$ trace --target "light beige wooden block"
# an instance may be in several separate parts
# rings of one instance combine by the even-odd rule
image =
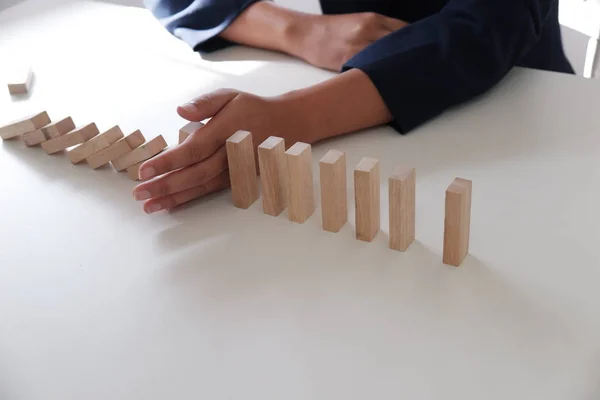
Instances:
[[[251,133],[244,131],[239,131],[227,139],[226,146],[232,194],[232,201],[234,206],[239,208],[246,209],[250,207],[259,197],[259,189],[256,174],[256,161],[253,141]]]
[[[118,158],[110,162],[117,171],[122,171],[132,165],[149,159],[159,153],[167,147],[167,144],[162,135],[159,135],[153,139]]]
[[[127,171],[128,177],[132,180],[136,181],[140,181],[141,180],[139,176],[139,170],[142,164],[157,156],[167,150],[169,149],[167,148],[166,148],[155,156],[150,158],[150,159],[139,162],[133,165],[128,167],[126,171]]]
[[[444,237],[443,254],[443,263],[449,265],[458,267],[467,255],[469,250],[471,209],[472,181],[460,178],[456,178],[446,190],[445,205]]]
[[[331,232],[338,232],[347,221],[348,217],[347,192],[346,161],[345,153],[335,150],[329,150],[319,163],[320,171],[321,205],[322,217],[322,226],[323,230]]]
[[[51,121],[47,112],[43,111],[43,112],[28,116],[12,122],[7,125],[0,127],[0,137],[4,140],[11,139],[36,130],[48,125]]]
[[[119,126],[114,126],[109,130],[74,148],[68,151],[67,154],[72,163],[75,164],[79,163],[88,157],[106,148],[124,137],[123,133]]]
[[[379,161],[375,159],[364,157],[354,170],[355,200],[355,209],[356,239],[364,241],[371,242],[380,230],[380,172]]]
[[[112,144],[106,148],[86,158],[86,161],[91,168],[96,169],[111,162],[116,159],[123,156],[142,145],[145,141],[145,138],[140,130],[136,130],[136,131],[122,139]]]
[[[11,95],[19,95],[28,93],[33,82],[34,75],[33,70],[29,65],[28,67],[20,68],[14,71],[8,82],[8,90]]]
[[[72,147],[87,141],[99,134],[99,131],[95,123],[91,123],[84,126],[82,126],[66,134],[42,143],[41,146],[44,151],[49,154],[53,154],[65,150],[70,147]]]
[[[29,147],[34,146],[46,141],[47,139],[42,130],[43,129],[39,129],[32,132],[29,132],[22,135],[22,139],[25,145]]]
[[[406,251],[415,238],[415,221],[416,189],[416,172],[414,168],[409,168],[401,167],[396,170],[394,174],[390,177],[388,182],[389,190],[389,248],[400,251]]]
[[[71,117],[67,117],[63,119],[45,126],[41,128],[41,129],[48,140],[56,138],[74,130],[76,126]]]
[[[258,154],[263,210],[266,215],[278,216],[287,206],[288,186],[287,182],[288,178],[286,161],[285,156],[285,142],[283,138],[271,136],[258,146]]]
[[[183,143],[187,137],[196,132],[200,129],[205,126],[205,124],[201,122],[190,122],[180,129],[179,134],[179,144]]]
[[[312,159],[312,150],[310,145],[302,142],[297,142],[285,152],[288,174],[288,220],[298,223],[304,223],[314,212],[315,206],[313,180]]]

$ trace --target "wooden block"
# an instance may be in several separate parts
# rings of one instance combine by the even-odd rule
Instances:
[[[460,178],[456,178],[446,190],[445,205],[444,237],[443,254],[443,263],[458,267],[462,262],[468,253],[469,249],[472,181]]]
[[[297,142],[285,152],[288,174],[288,220],[298,223],[303,223],[312,215],[315,209],[312,163],[312,150],[310,145],[302,142]]]
[[[48,125],[51,121],[47,112],[43,111],[43,112],[26,117],[12,122],[7,125],[0,128],[0,137],[4,140],[11,139],[36,130]]]
[[[389,179],[389,248],[400,251],[406,251],[415,238],[416,173],[414,168],[399,168]]]
[[[49,140],[61,136],[75,129],[75,125],[71,117],[67,117],[59,121],[52,123],[41,128],[48,141]]]
[[[232,193],[232,201],[234,206],[239,208],[246,209],[250,207],[259,197],[259,190],[256,175],[256,162],[253,141],[251,133],[244,131],[239,131],[227,139],[226,146]]]
[[[371,242],[380,230],[380,172],[379,161],[375,159],[364,157],[356,167],[354,171],[355,199],[355,209],[356,239],[364,241]]]
[[[29,147],[34,146],[46,141],[47,139],[42,130],[43,129],[39,129],[32,132],[29,132],[22,135],[22,139],[25,145]]]
[[[95,154],[92,155],[86,158],[88,165],[94,169],[96,169],[130,152],[144,143],[145,139],[141,131],[137,130],[136,131]]]
[[[331,150],[319,161],[320,169],[320,176],[322,223],[323,230],[331,232],[338,232],[347,221],[348,216],[347,193],[346,160],[345,153],[335,150]]]
[[[162,135],[158,135],[158,136],[144,144],[110,162],[117,171],[122,171],[135,164],[149,159],[159,153],[167,147],[167,144]]]
[[[285,156],[285,143],[283,138],[271,136],[258,146],[258,157],[259,163],[263,210],[266,215],[278,216],[287,206],[288,187],[287,180],[287,168]]]
[[[147,160],[142,161],[128,167],[126,171],[128,175],[131,180],[137,181],[141,180],[139,176],[139,170],[142,164],[157,156],[154,156]],[[164,150],[159,153],[159,154],[163,152],[168,149],[164,149]]]
[[[197,131],[201,128],[205,126],[205,124],[201,122],[190,122],[180,129],[179,134],[179,144],[183,143],[184,140],[189,136]]]
[[[65,150],[70,147],[86,142],[100,133],[95,123],[91,123],[80,127],[66,134],[42,143],[41,145],[45,152],[49,154],[53,154]]]
[[[67,154],[72,163],[76,164],[84,160],[90,156],[107,147],[124,137],[123,133],[119,126],[115,126],[107,131],[76,147],[68,151]]]
[[[8,89],[11,95],[17,95],[26,94],[29,92],[31,85],[33,81],[33,70],[31,67],[27,67],[16,70],[13,75],[9,80],[8,85]]]

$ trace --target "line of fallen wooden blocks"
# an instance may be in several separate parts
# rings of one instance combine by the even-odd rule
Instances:
[[[303,223],[315,212],[311,145],[301,142],[295,143],[285,151],[285,139],[271,136],[259,145],[257,150],[260,175],[260,180],[256,180],[256,165],[254,144],[251,133],[240,131],[226,141],[233,203],[236,207],[246,209],[259,199],[259,184],[262,195],[262,206],[265,214],[277,216],[287,207],[289,221]],[[472,181],[457,177],[446,190],[443,255],[443,263],[459,267],[469,250],[471,199]],[[415,199],[416,173],[414,168],[399,168],[389,179],[389,248],[405,252],[415,239]],[[331,149],[319,162],[322,226],[325,231],[338,232],[348,220],[346,163],[345,153]],[[380,164],[377,159],[364,157],[354,169],[355,225],[356,240],[371,242],[380,230]]]

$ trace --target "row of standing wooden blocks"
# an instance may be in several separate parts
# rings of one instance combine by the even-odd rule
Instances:
[[[284,139],[271,136],[257,147],[263,210],[266,215],[278,216],[287,206],[289,221],[304,223],[315,211],[311,145],[300,142],[296,143],[286,151]],[[467,255],[469,247],[471,196],[472,181],[458,178],[446,190],[445,210],[443,262],[458,267]],[[406,251],[415,238],[415,199],[416,173],[414,168],[399,168],[389,179],[389,248],[400,251]],[[338,232],[348,219],[346,164],[345,153],[331,149],[319,162],[320,172],[322,226],[325,231]],[[371,242],[380,230],[380,168],[378,160],[364,157],[354,169],[356,239]],[[226,141],[233,205],[245,209],[251,206],[259,197],[259,185],[256,179],[256,166],[254,146],[250,132],[239,131]]]

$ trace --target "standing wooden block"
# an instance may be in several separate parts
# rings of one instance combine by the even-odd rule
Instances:
[[[322,224],[323,230],[331,232],[338,232],[347,221],[348,216],[347,195],[346,160],[345,153],[335,150],[330,150],[320,161],[320,180],[322,209]]]
[[[110,162],[117,171],[122,171],[135,164],[147,160],[156,155],[166,148],[167,144],[162,135],[158,136],[128,153]]]
[[[11,139],[36,130],[48,125],[51,121],[46,111],[11,122],[7,125],[0,128],[0,137],[4,140]]]
[[[145,142],[145,138],[140,130],[136,130],[136,131],[104,149],[86,158],[86,161],[91,168],[96,169],[130,152],[134,149],[140,146]]]
[[[445,204],[444,238],[443,255],[443,263],[458,267],[462,262],[468,253],[469,249],[472,181],[460,178],[456,178],[446,191]]]
[[[48,140],[61,136],[75,129],[75,125],[71,117],[67,117],[63,119],[45,126],[41,129],[44,134]]]
[[[288,187],[287,180],[288,179],[285,155],[285,143],[283,138],[271,136],[262,143],[258,148],[258,157],[259,163],[263,210],[266,215],[278,216],[287,206]]]
[[[88,157],[109,146],[125,136],[123,134],[119,126],[114,126],[114,127],[84,143],[68,151],[67,154],[72,163],[76,164],[84,160]]]
[[[53,154],[65,150],[70,147],[86,142],[100,133],[95,123],[90,123],[90,124],[80,127],[66,134],[42,143],[41,145],[45,152],[49,154]]]
[[[355,207],[356,239],[364,241],[371,242],[380,230],[380,172],[379,161],[375,159],[364,157],[356,167],[354,171],[355,197]]]
[[[254,148],[252,136],[249,132],[243,131],[239,131],[226,140],[226,147],[231,184],[233,205],[238,208],[247,209],[258,199],[259,195],[258,183],[256,177],[256,164]]]
[[[132,180],[137,181],[141,180],[139,176],[139,170],[141,166],[141,165],[150,160],[151,159],[149,159],[137,163],[133,165],[128,167],[126,171],[127,171],[128,177]],[[163,152],[168,149],[164,149],[164,150],[157,154],[157,155]],[[154,157],[150,157],[152,158],[156,157],[155,155]]]
[[[313,213],[315,208],[312,163],[312,150],[310,145],[302,142],[297,142],[285,152],[288,172],[288,219],[293,222],[302,223],[306,221]]]
[[[205,124],[201,122],[190,122],[180,129],[179,134],[179,144],[183,143],[187,137],[196,132],[200,129],[205,126]]]
[[[406,251],[415,238],[415,216],[416,194],[416,173],[414,168],[399,168],[389,179],[389,248],[400,251]]]
[[[31,85],[33,81],[33,70],[29,65],[28,67],[20,68],[13,72],[13,76],[9,79],[8,86],[9,93],[12,95],[17,95],[26,94],[29,92]]]

